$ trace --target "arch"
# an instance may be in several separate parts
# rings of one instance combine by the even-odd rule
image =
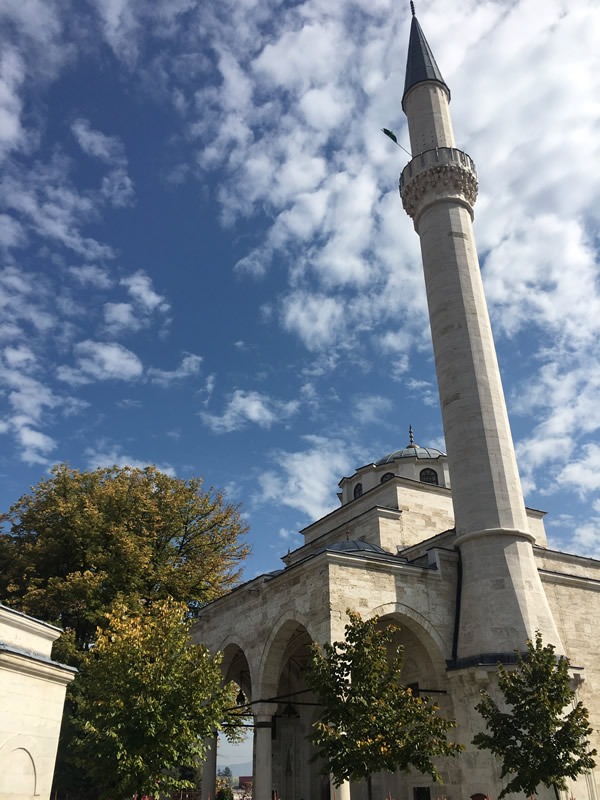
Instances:
[[[439,633],[425,616],[411,607],[404,604],[396,602],[383,604],[373,609],[363,616],[370,618],[374,616],[384,617],[395,616],[404,618],[407,627],[411,629],[423,642],[427,649],[431,649],[438,654],[440,659],[445,663],[445,654],[447,651],[447,644]]]
[[[244,649],[234,642],[230,642],[223,650],[223,659],[221,663],[221,669],[223,676],[225,682],[232,681],[236,683],[250,701],[252,698],[252,689],[255,684],[252,667],[249,662]]]
[[[264,647],[257,673],[257,685],[260,696],[265,697],[275,696],[279,680],[279,673],[293,633],[301,627],[311,641],[315,641],[308,618],[303,614],[295,612],[292,616],[289,612],[281,615],[273,627]]]
[[[384,483],[396,477],[394,473],[390,472],[385,472],[382,476],[380,480],[380,483]]]
[[[315,780],[319,784],[310,765],[310,758],[314,754],[308,738],[313,720],[316,697],[306,684],[306,669],[309,658],[309,646],[314,640],[311,631],[312,623],[302,614],[289,612],[282,615],[273,628],[263,650],[259,672],[258,698],[267,702],[271,719],[272,775],[272,788],[280,797],[315,797]]]
[[[433,469],[428,467],[421,470],[420,473],[419,479],[421,482],[428,483],[434,485],[439,485],[439,477],[437,471]]]
[[[369,612],[369,617],[378,616],[383,625],[390,622],[397,623],[398,628],[392,635],[392,650],[399,645],[404,648],[404,660],[400,681],[404,687],[409,687],[419,696],[432,700],[439,708],[439,713],[444,717],[451,719],[456,718],[452,688],[449,681],[445,656],[449,648],[437,629],[417,610],[400,602],[391,602],[380,605]],[[382,796],[409,797],[413,796],[413,788],[418,785],[426,785],[429,781],[420,779],[417,784],[414,779],[401,772],[394,773],[380,773],[374,777],[373,793]],[[442,758],[437,764],[445,784],[453,783],[450,764]]]
[[[353,498],[356,499],[361,496],[362,496],[363,492],[363,486],[361,482],[358,482],[354,487],[353,494]]]
[[[25,797],[29,796],[34,797],[38,792],[37,747],[33,737],[22,735],[16,735],[5,742],[0,748],[0,796],[12,794],[21,794]]]

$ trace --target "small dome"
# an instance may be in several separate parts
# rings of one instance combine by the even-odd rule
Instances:
[[[344,540],[327,546],[323,549],[330,551],[343,552],[359,552],[364,551],[387,555],[391,554],[386,550],[377,545],[361,540]]]
[[[409,444],[403,449],[392,452],[376,462],[376,466],[381,466],[395,461],[399,459],[409,458],[428,459],[435,459],[446,456],[446,454],[434,448],[425,448],[415,443],[412,426],[409,426]]]
[[[397,450],[385,456],[376,462],[376,466],[381,466],[385,464],[392,463],[396,460],[406,458],[432,459],[436,459],[440,457],[445,457],[446,454],[434,448],[428,448],[417,445],[411,445],[399,450]]]

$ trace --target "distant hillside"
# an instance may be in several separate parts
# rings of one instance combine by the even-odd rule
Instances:
[[[245,776],[252,775],[252,762],[244,762],[246,763],[226,764],[218,764],[218,768],[222,770],[225,766],[229,766],[231,772],[234,777],[238,777],[241,775]]]

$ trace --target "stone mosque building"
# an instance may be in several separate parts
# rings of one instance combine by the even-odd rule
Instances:
[[[307,691],[304,679],[310,642],[343,640],[347,608],[398,624],[397,640],[405,647],[404,681],[439,702],[442,713],[457,720],[456,739],[467,747],[462,756],[439,764],[443,787],[417,772],[373,775],[374,796],[418,800],[464,800],[474,795],[497,797],[502,787],[498,762],[469,744],[483,723],[475,709],[482,687],[493,693],[497,661],[510,664],[537,630],[570,659],[578,696],[589,709],[592,727],[600,729],[600,561],[547,549],[542,512],[525,508],[483,288],[472,224],[477,188],[476,168],[468,155],[456,147],[449,110],[450,93],[413,11],[402,105],[408,119],[412,158],[400,176],[400,197],[420,239],[447,454],[416,444],[411,430],[407,446],[362,467],[340,481],[340,507],[303,530],[304,544],[283,558],[284,569],[258,576],[202,609],[193,638],[223,653],[224,677],[238,683],[254,718],[254,783],[256,800],[323,800],[330,795],[329,783],[306,738],[318,713],[314,695]],[[572,782],[570,798],[599,800],[600,770]],[[330,794],[340,800],[361,800],[367,796],[364,784],[343,785]],[[204,766],[204,797],[214,796],[215,743]],[[600,737],[596,730],[592,744],[600,750]]]

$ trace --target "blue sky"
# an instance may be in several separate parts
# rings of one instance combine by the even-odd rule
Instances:
[[[398,197],[397,178],[408,157],[379,132],[389,126],[408,147],[401,101],[409,22],[409,5],[387,0],[234,0],[152,0],[5,0],[0,7],[0,250],[0,509],[5,509],[57,461],[81,467],[154,464],[183,478],[200,475],[244,506],[253,552],[245,576],[280,567],[279,556],[301,543],[297,531],[336,506],[337,480],[407,442],[410,423],[420,444],[443,447],[418,242]],[[596,1],[522,0],[515,2],[419,0],[416,11],[453,96],[451,106],[457,142],[477,163],[480,185],[475,227],[527,502],[551,512],[546,525],[553,546],[600,556],[600,406],[598,244],[600,205],[600,8]]]

